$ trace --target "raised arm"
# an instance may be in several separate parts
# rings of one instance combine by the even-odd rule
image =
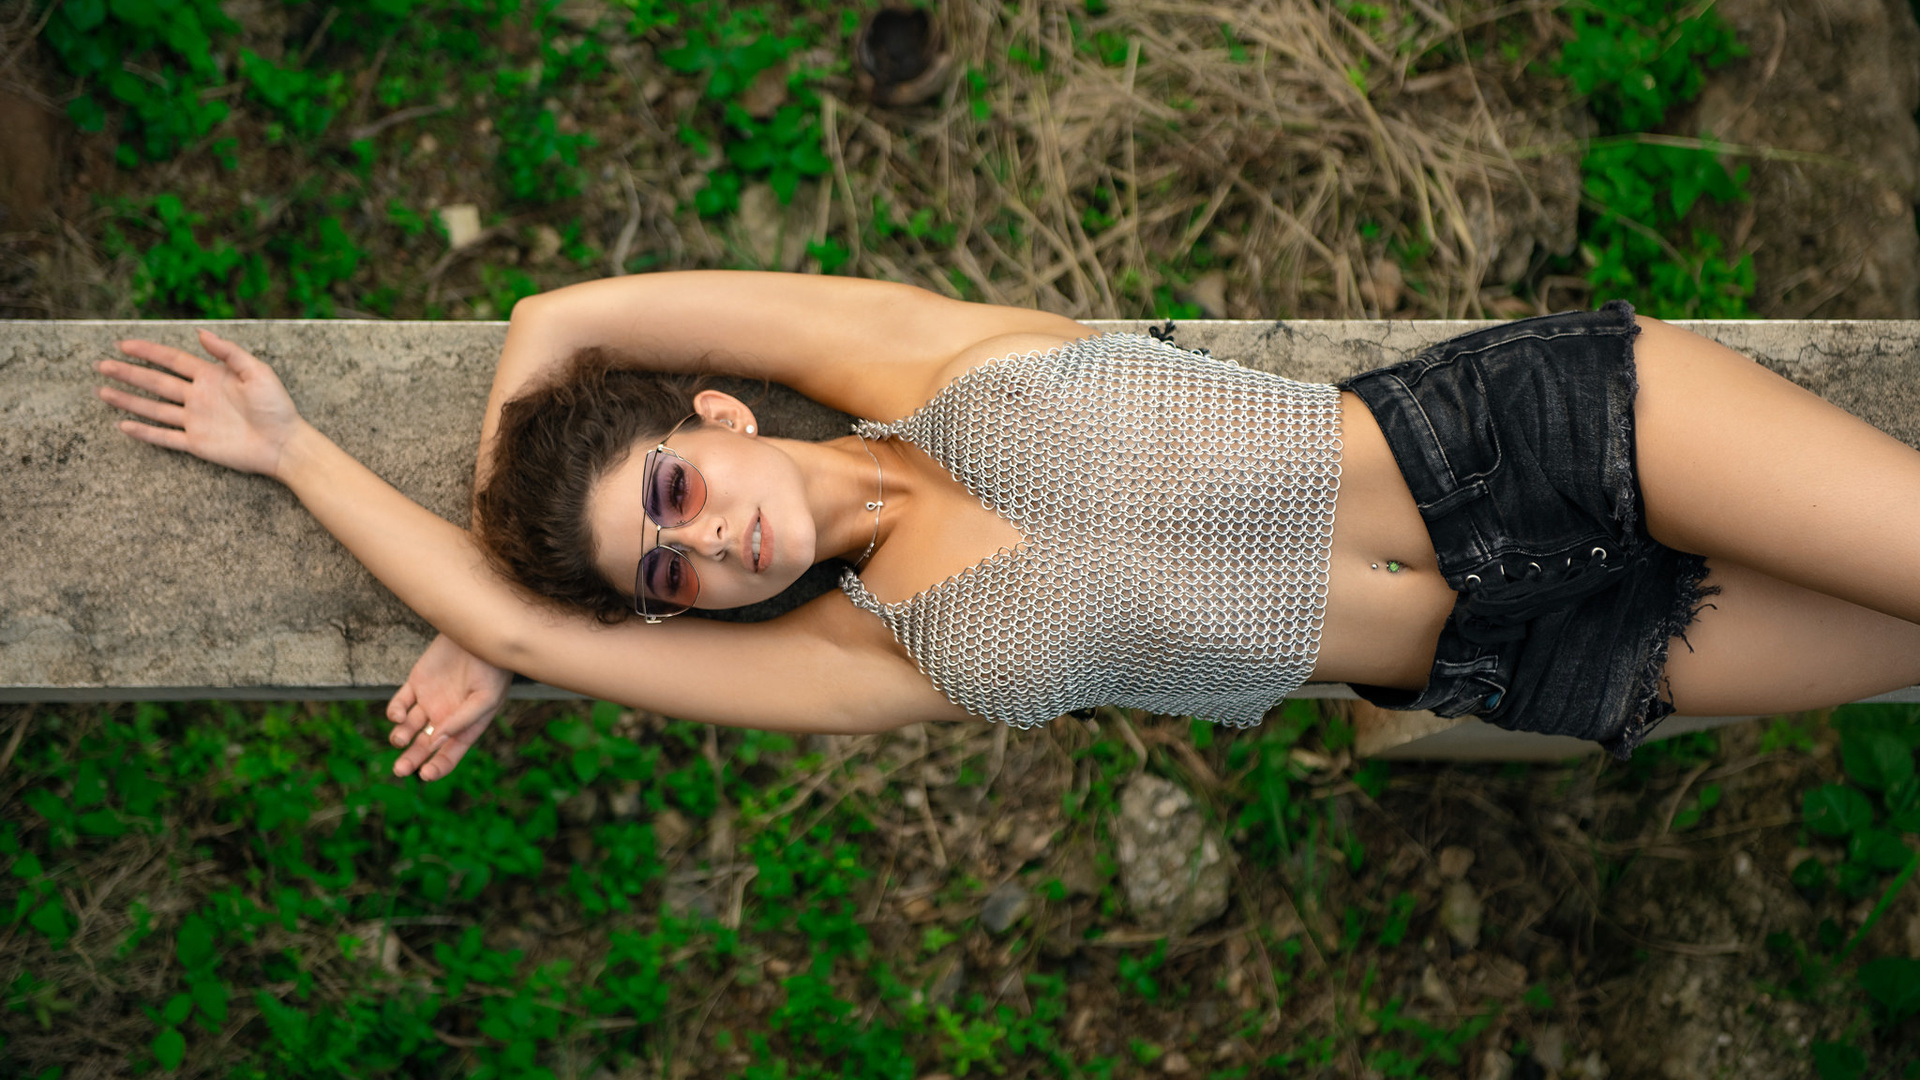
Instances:
[[[483,423],[480,467],[485,474],[502,405],[582,348],[597,346],[625,353],[652,370],[692,372],[713,371],[779,382],[818,402],[858,416],[889,420],[912,411],[945,382],[956,356],[988,339],[1017,334],[1077,338],[1093,332],[1071,319],[1033,310],[955,301],[910,285],[831,276],[743,271],[686,271],[627,276],[586,282],[524,299],[515,307]]]
[[[301,419],[270,368],[233,343],[202,330],[202,345],[223,362],[211,363],[183,351],[145,342],[123,342],[122,351],[158,366],[142,367],[111,361],[99,365],[102,374],[153,393],[158,401],[108,386],[101,397],[148,422],[122,421],[120,430],[142,441],[282,481],[344,546],[407,605],[474,655],[494,665],[592,696],[673,715],[728,725],[829,732],[868,731],[941,716],[960,715],[905,663],[887,655],[861,623],[820,603],[772,623],[741,627],[696,622],[609,628],[531,601],[491,570],[470,534],[407,499]]]

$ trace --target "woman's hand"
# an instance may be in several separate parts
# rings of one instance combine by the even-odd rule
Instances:
[[[117,426],[131,437],[245,472],[276,476],[286,447],[305,424],[279,379],[268,366],[237,345],[201,329],[200,343],[218,362],[211,363],[183,350],[140,340],[120,341],[120,351],[158,367],[146,367],[110,360],[95,365],[100,374],[152,394],[154,398],[142,397],[113,386],[99,387],[98,395],[110,404],[152,423],[123,419]]]
[[[513,674],[478,659],[443,634],[438,636],[414,666],[408,679],[388,705],[387,717],[397,725],[390,735],[394,745],[407,748],[394,767],[395,776],[407,776],[417,771],[422,781],[434,781],[449,774],[489,724],[505,700]]]

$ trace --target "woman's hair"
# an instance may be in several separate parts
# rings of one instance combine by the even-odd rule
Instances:
[[[706,385],[705,377],[644,371],[613,351],[596,347],[578,351],[554,378],[505,403],[496,434],[491,472],[475,499],[475,528],[481,546],[500,571],[542,596],[587,609],[603,623],[618,623],[632,613],[632,599],[610,585],[595,566],[595,545],[587,514],[590,495],[599,479],[623,462],[640,439],[657,439],[694,412],[693,397]],[[679,430],[693,430],[702,424],[697,415]]]

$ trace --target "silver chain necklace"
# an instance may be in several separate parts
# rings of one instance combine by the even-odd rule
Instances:
[[[862,567],[871,556],[877,544],[880,510],[884,505],[884,476],[879,462],[864,437],[856,433],[856,437],[860,438],[861,444],[875,464],[878,490],[878,497],[866,503],[866,508],[874,513],[874,530],[873,537],[864,553],[854,565],[856,570]]]

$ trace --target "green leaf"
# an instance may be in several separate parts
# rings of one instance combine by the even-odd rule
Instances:
[[[1817,859],[1809,857],[1802,860],[1790,873],[1790,879],[1793,885],[1804,890],[1816,890],[1827,881],[1827,867]]]
[[[183,922],[176,938],[177,955],[183,966],[189,970],[197,970],[210,964],[213,958],[213,937],[211,928],[207,920],[198,915],[189,915]]]
[[[1843,733],[1841,741],[1842,764],[1848,777],[1862,788],[1875,791],[1884,791],[1914,776],[1913,755],[1903,740],[1889,732],[1874,730],[1851,730]]]
[[[1888,873],[1903,868],[1912,856],[1912,852],[1898,833],[1876,828],[1867,828],[1853,835],[1849,843],[1849,858]]]
[[[163,1069],[176,1070],[184,1059],[185,1043],[184,1036],[174,1027],[167,1027],[156,1036],[151,1045],[151,1049]]]
[[[62,14],[68,23],[76,30],[84,33],[92,30],[99,26],[105,17],[106,7],[104,0],[71,0],[62,7]]]
[[[1843,837],[1868,827],[1872,820],[1872,808],[1865,795],[1853,787],[1839,784],[1830,784],[1809,790],[1803,797],[1803,813],[1807,826],[1816,833],[1830,837]]]
[[[1860,1080],[1866,1075],[1867,1061],[1864,1053],[1856,1047],[1839,1043],[1815,1042],[1812,1047],[1812,1054],[1819,1080]]]
[[[1886,1010],[1892,1023],[1898,1023],[1920,1010],[1920,960],[1891,957],[1882,957],[1862,965],[1858,974],[1859,983],[1869,996]]]
[[[177,1026],[183,1023],[191,1013],[193,1002],[192,998],[187,994],[175,994],[163,1008],[162,1012],[165,1022],[170,1025]]]
[[[229,988],[221,981],[210,978],[189,981],[189,989],[194,1002],[206,1016],[216,1024],[223,1024],[227,1019],[230,994]]]

